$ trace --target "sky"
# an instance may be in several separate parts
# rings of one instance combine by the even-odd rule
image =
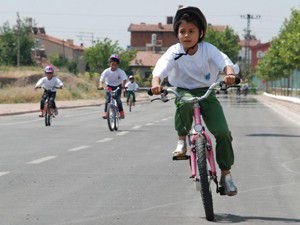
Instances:
[[[126,48],[130,43],[130,34],[127,29],[131,23],[139,23],[143,22],[151,24],[155,24],[160,22],[166,23],[166,16],[174,16],[179,5],[199,7],[206,17],[208,22],[214,25],[228,25],[234,29],[237,34],[242,38],[248,21],[240,16],[250,14],[255,16],[260,14],[260,19],[251,20],[251,33],[264,43],[269,41],[278,34],[285,18],[289,18],[292,8],[300,9],[300,0],[226,0],[162,0],[99,0],[27,0],[0,0],[0,23],[1,27],[7,20],[11,26],[16,23],[16,13],[19,12],[21,18],[29,17],[33,18],[37,26],[45,27],[47,34],[63,39],[73,39],[78,44],[82,42],[87,46],[91,46],[92,40],[102,40],[107,37],[114,41],[118,41],[121,47]]]

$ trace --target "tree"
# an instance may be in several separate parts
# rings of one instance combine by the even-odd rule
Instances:
[[[115,54],[119,54],[121,61],[120,67],[124,70],[128,70],[130,61],[134,58],[136,53],[133,51],[126,51],[119,46],[118,42],[114,42],[111,40],[107,38],[106,37],[103,41],[99,41],[93,46],[85,50],[84,57],[88,65],[89,71],[91,73],[100,73],[106,68],[109,66],[108,62],[110,55]]]
[[[300,70],[300,19],[300,10],[293,9],[291,13],[290,19],[285,21],[278,36],[272,40],[271,46],[266,54],[263,59],[260,60],[257,67],[257,75],[261,78],[265,80],[276,80],[280,78],[289,77],[292,72],[297,69]]]
[[[11,28],[7,22],[6,23],[5,22],[1,28],[0,26],[0,64],[5,65],[16,65],[17,63],[17,33],[16,35],[17,28],[16,26],[12,27]],[[20,64],[23,65],[29,65],[33,64],[32,58],[31,55],[31,49],[32,49],[34,45],[34,41],[32,37],[30,36],[30,32],[29,28],[26,24],[25,20],[21,20],[19,31],[20,31]]]
[[[232,28],[226,27],[227,28],[223,31],[218,31],[211,28],[208,28],[207,33],[206,31],[205,41],[206,41],[214,45],[220,50],[226,54],[231,60],[235,61],[237,60],[238,52],[240,49],[240,47],[238,43],[239,41],[239,37],[234,31]]]

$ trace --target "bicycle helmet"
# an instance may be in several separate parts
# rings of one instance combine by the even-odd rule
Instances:
[[[176,36],[177,38],[179,27],[182,21],[182,17],[187,14],[191,20],[192,21],[196,23],[195,25],[197,26],[201,34],[201,30],[203,32],[202,36],[199,36],[199,38],[198,42],[201,42],[204,38],[207,28],[207,23],[206,19],[204,15],[199,8],[190,6],[187,7],[183,7],[178,9],[175,15],[174,19],[173,28]]]
[[[109,59],[110,62],[115,62],[120,63],[120,59],[118,55],[116,54],[112,54]]]
[[[45,73],[53,74],[54,72],[54,67],[51,65],[49,65],[45,67],[44,70]]]

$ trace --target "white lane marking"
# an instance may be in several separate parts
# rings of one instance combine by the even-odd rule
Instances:
[[[0,176],[1,176],[11,173],[8,171],[4,171],[6,172],[0,172]]]
[[[147,123],[146,126],[150,126],[155,124],[154,123]]]
[[[97,143],[101,143],[106,142],[113,140],[113,138],[103,138],[105,139],[98,140]]]
[[[82,150],[85,149],[90,148],[90,146],[78,146],[80,147],[77,147],[67,150],[71,152]]]
[[[48,161],[57,157],[58,156],[49,156],[45,157],[35,160],[34,160],[26,163],[29,164],[38,164]]]
[[[296,161],[300,160],[300,158],[298,158],[288,161],[285,162],[280,165],[283,167],[288,171],[292,173],[299,174],[300,174],[300,172],[290,169],[287,165],[288,164],[292,163]]]
[[[169,119],[167,118],[163,118],[165,119],[161,119],[161,121],[165,121]]]
[[[126,131],[121,131],[123,132],[117,133],[118,136],[122,136],[128,134],[130,132]]]
[[[133,129],[138,129],[142,127],[141,125],[137,125],[132,128]]]

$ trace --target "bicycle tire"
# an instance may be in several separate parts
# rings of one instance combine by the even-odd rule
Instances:
[[[132,111],[133,99],[132,95],[130,95],[129,102],[129,112],[131,112]]]
[[[114,123],[114,130],[117,131],[119,126],[119,113],[118,108],[116,105],[114,108],[114,113],[115,117],[113,118],[115,118]]]
[[[45,114],[45,124],[46,126],[50,126],[51,125],[51,121],[50,108],[48,104],[47,103]]]
[[[208,179],[207,162],[205,147],[205,142],[203,137],[198,137],[195,142],[195,146],[197,158],[197,164],[199,172],[200,180],[201,187],[200,188],[201,195],[206,217],[207,221],[213,221],[214,219],[213,201],[209,183]]]
[[[108,127],[110,131],[114,131],[115,123],[115,114],[114,110],[111,105],[112,104],[108,104],[107,112],[108,114],[107,118],[108,126]]]

